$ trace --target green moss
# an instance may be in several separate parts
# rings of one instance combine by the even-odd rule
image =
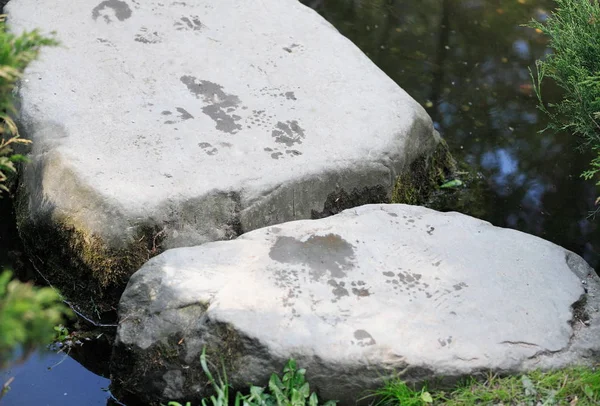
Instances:
[[[431,193],[437,189],[443,182],[455,172],[456,168],[456,164],[450,153],[447,144],[442,139],[433,154],[416,159],[409,167],[409,168],[397,177],[391,200],[392,203],[399,203],[415,205],[424,205]]]
[[[138,233],[122,248],[117,249],[109,247],[100,237],[86,233],[69,223],[68,218],[60,221],[38,218],[33,222],[17,201],[17,226],[28,255],[36,267],[48,282],[59,289],[70,303],[89,317],[101,319],[104,313],[115,311],[120,297],[130,276],[136,271],[151,257],[160,253],[160,235],[156,227],[146,226],[138,227]]]

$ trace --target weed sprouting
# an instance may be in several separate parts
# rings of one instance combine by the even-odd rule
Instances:
[[[320,404],[316,393],[311,393],[309,385],[305,378],[306,369],[298,369],[295,359],[290,359],[284,367],[282,377],[274,373],[271,376],[267,388],[251,385],[248,394],[236,393],[234,400],[234,406],[335,406],[337,401],[329,401]],[[212,374],[208,366],[206,354],[206,348],[204,348],[200,358],[201,366],[214,392],[210,398],[201,400],[201,406],[229,406],[231,394],[226,372],[224,368],[222,374],[218,373],[216,377]],[[166,406],[192,406],[191,402],[186,402],[184,405],[178,402],[171,401]]]

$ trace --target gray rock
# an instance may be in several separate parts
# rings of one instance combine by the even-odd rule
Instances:
[[[6,7],[11,31],[39,28],[44,32],[54,31],[62,46],[43,50],[41,58],[28,69],[19,92],[21,100],[20,119],[24,135],[34,140],[30,164],[25,168],[19,196],[19,228],[28,246],[40,257],[63,255],[47,259],[45,268],[56,268],[56,279],[70,279],[75,273],[83,282],[75,289],[63,282],[68,294],[80,292],[82,301],[90,297],[89,285],[98,282],[91,295],[97,298],[107,286],[122,284],[149,257],[164,249],[232,238],[246,231],[286,221],[330,214],[325,201],[337,193],[361,196],[361,201],[348,201],[345,208],[359,204],[390,201],[396,177],[418,158],[432,154],[440,140],[427,113],[358,49],[317,14],[294,0],[221,0],[175,1],[91,0],[56,0],[41,12],[38,0],[12,0]]]
[[[151,399],[196,399],[205,393],[205,379],[199,367],[199,355],[204,345],[217,366],[222,356],[230,381],[239,389],[248,383],[265,384],[271,372],[279,371],[287,358],[295,357],[322,398],[342,400],[342,404],[352,404],[364,391],[381,386],[382,380],[397,373],[409,383],[442,378],[448,382],[487,371],[508,372],[591,363],[600,354],[600,280],[582,258],[550,242],[517,231],[495,227],[486,222],[456,213],[442,213],[416,206],[398,205],[365,205],[325,219],[291,222],[250,232],[232,241],[212,242],[197,247],[172,249],[151,260],[133,275],[120,301],[120,322],[113,359],[113,375],[128,389]]]

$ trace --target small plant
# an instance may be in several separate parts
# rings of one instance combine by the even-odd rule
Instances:
[[[555,131],[566,131],[581,138],[582,148],[594,151],[596,156],[592,161],[590,169],[581,174],[586,179],[596,178],[600,171],[600,3],[596,0],[556,0],[557,8],[544,23],[533,21],[528,25],[540,31],[550,38],[549,46],[554,52],[544,60],[536,62],[537,76],[531,74],[539,109],[550,117],[550,123],[547,129]],[[559,103],[546,106],[543,101],[541,87],[544,77],[552,78],[564,92],[563,98]]]
[[[284,367],[281,379],[277,374],[273,373],[270,378],[268,388],[251,385],[247,396],[237,391],[234,402],[234,406],[319,406],[319,401],[316,393],[310,393],[309,383],[305,379],[306,369],[298,369],[295,359],[290,359]],[[201,401],[201,406],[229,406],[229,386],[225,369],[223,367],[223,376],[218,375],[216,380],[209,369],[204,347],[200,360],[202,368],[214,390],[215,395]],[[327,401],[320,406],[335,406],[337,401]],[[168,406],[183,406],[180,402],[168,402]],[[193,406],[188,401],[185,406]]]
[[[54,336],[53,342],[57,342],[61,343],[65,341],[66,340],[71,339],[71,336],[69,331],[67,327],[66,327],[61,324],[54,326],[55,335]]]
[[[420,391],[413,390],[404,382],[398,378],[396,378],[386,382],[383,387],[375,391],[367,397],[375,397],[377,400],[375,405],[391,405],[414,406],[421,406],[433,403],[433,397],[427,390],[426,384]]]
[[[56,45],[56,40],[41,36],[37,31],[27,32],[17,36],[5,31],[3,16],[0,16],[0,197],[3,192],[9,192],[5,184],[9,175],[16,172],[15,164],[26,160],[23,155],[14,153],[14,146],[21,144],[29,144],[30,141],[20,138],[17,127],[10,115],[16,114],[12,92],[17,82],[25,69],[38,55],[41,47],[49,45]]]

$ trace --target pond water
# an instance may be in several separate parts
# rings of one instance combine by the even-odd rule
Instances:
[[[0,402],[2,406],[91,406],[106,406],[112,396],[106,391],[111,381],[87,370],[76,361],[63,353],[49,351],[42,354],[37,354],[28,358],[26,362],[4,371],[0,372],[0,385],[12,377],[14,378],[9,392],[4,396]]]
[[[598,192],[593,184],[580,178],[591,158],[577,151],[577,140],[567,134],[538,134],[546,125],[546,117],[537,110],[528,69],[548,52],[546,39],[534,30],[520,26],[532,19],[543,20],[554,6],[553,0],[306,0],[304,3],[314,8],[367,54],[380,68],[426,108],[457,159],[462,159],[483,175],[485,182],[474,190],[469,200],[444,209],[454,209],[486,220],[498,226],[513,228],[542,237],[565,247],[581,255],[596,269],[600,259],[600,236],[596,221],[588,218]],[[543,89],[544,96],[551,102],[561,95],[549,82]]]
[[[596,269],[600,260],[600,235],[596,220],[588,218],[598,192],[594,185],[579,177],[591,158],[578,152],[576,140],[567,134],[538,134],[546,126],[546,118],[537,110],[528,71],[535,61],[548,52],[546,39],[531,29],[520,26],[533,18],[543,20],[554,4],[551,0],[302,0],[311,6],[358,46],[384,71],[428,110],[455,157],[466,162],[482,175],[483,181],[472,185],[472,189],[459,200],[454,199],[443,209],[460,211],[489,221],[495,225],[517,229],[550,240],[581,255]],[[16,378],[13,389],[0,405],[85,405],[106,404],[109,397],[102,389],[107,386],[108,380],[92,373],[70,357],[48,372],[47,367],[63,357],[34,358],[12,371]],[[0,200],[0,265],[18,265],[26,262],[17,243],[9,205]],[[556,100],[561,94],[548,83],[544,90],[548,101]],[[3,371],[0,379],[11,375]]]

